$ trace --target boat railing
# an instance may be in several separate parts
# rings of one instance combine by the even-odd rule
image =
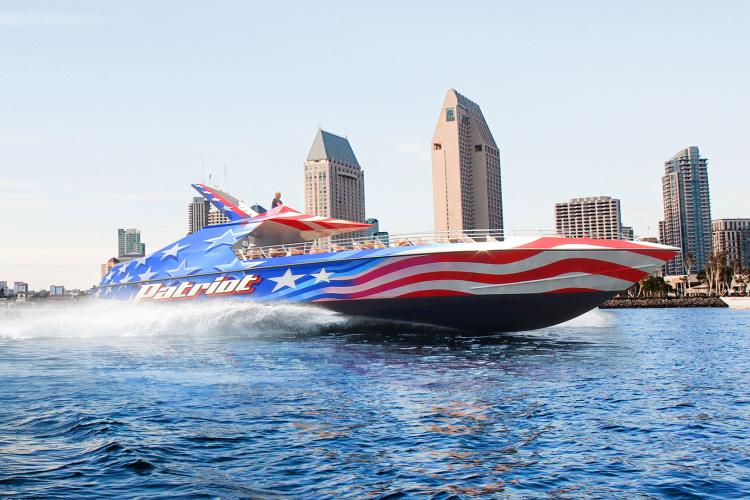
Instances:
[[[269,246],[252,246],[237,248],[235,252],[240,260],[250,260],[289,256],[330,253],[345,251],[415,246],[433,244],[492,242],[502,241],[508,233],[514,236],[546,235],[551,236],[557,236],[554,232],[534,230],[524,231],[506,231],[494,229],[464,230],[434,231],[392,235],[380,234],[348,238],[341,236],[322,238],[311,241]]]

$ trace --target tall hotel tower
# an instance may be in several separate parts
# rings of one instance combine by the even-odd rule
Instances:
[[[435,231],[462,231],[478,229],[503,230],[503,219],[500,156],[499,151],[479,106],[455,90],[450,88],[443,103],[433,137],[432,146],[432,166]]]
[[[319,129],[314,140],[305,163],[305,212],[312,214],[360,222],[365,222],[364,173],[347,139]]]
[[[695,273],[704,268],[712,251],[712,234],[709,187],[707,171],[707,160],[700,157],[699,148],[693,146],[680,151],[671,159],[665,163],[665,174],[662,178],[664,213],[664,219],[660,226],[661,243],[681,248],[682,253],[666,263],[665,270],[667,275],[684,274],[683,258],[690,253],[694,258],[689,272]]]

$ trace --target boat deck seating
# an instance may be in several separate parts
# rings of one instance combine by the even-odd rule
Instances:
[[[330,242],[319,240],[315,242],[300,243],[263,247],[247,246],[234,250],[238,260],[244,261],[277,257],[318,254],[356,250],[375,249],[425,245],[433,243],[447,244],[452,243],[468,243],[494,241],[499,241],[493,234],[487,231],[479,231],[475,234],[451,233],[424,234],[404,236],[394,236],[387,239],[372,238],[358,238],[335,240]]]

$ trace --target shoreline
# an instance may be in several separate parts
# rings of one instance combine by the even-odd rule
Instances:
[[[614,298],[607,301],[598,307],[602,309],[648,308],[693,308],[697,307],[718,308],[728,308],[727,304],[717,297],[700,297],[658,298],[642,298]]]

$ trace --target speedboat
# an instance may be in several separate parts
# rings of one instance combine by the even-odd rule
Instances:
[[[193,183],[193,187],[230,219],[227,223],[204,227],[149,255],[117,265],[101,279],[96,294],[99,298],[126,300],[136,303],[201,301],[218,299],[249,300],[264,303],[297,303],[330,309],[347,315],[384,321],[419,323],[470,332],[501,332],[537,329],[569,320],[595,307],[657,270],[677,253],[678,249],[653,243],[550,236],[507,237],[495,230],[469,230],[395,236],[365,235],[368,224],[306,214],[284,205],[265,211],[259,206],[250,207],[214,186]]]

